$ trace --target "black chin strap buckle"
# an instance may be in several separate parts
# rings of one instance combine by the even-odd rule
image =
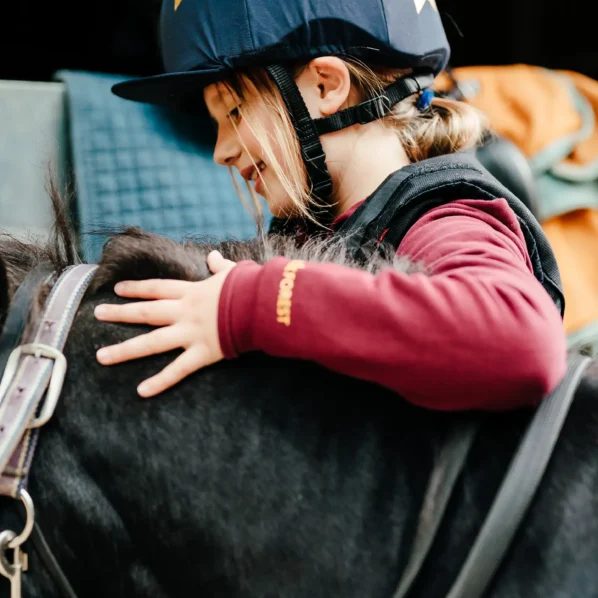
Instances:
[[[326,199],[332,194],[332,181],[326,163],[326,156],[320,144],[307,144],[300,149],[302,149],[302,155],[308,171],[312,189],[312,194],[322,201]]]
[[[355,119],[357,123],[363,125],[376,120],[384,118],[391,110],[393,106],[392,102],[386,95],[382,94],[364,102],[356,106],[355,115]]]

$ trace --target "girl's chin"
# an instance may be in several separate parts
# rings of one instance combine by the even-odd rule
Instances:
[[[269,210],[274,217],[281,218],[288,218],[294,211],[287,195],[279,184],[278,185],[276,180],[274,184],[269,186],[269,192],[266,192],[265,186],[262,179],[258,179],[254,186],[254,191],[265,199],[268,206]]]
[[[291,210],[290,210],[287,202],[283,200],[279,202],[273,202],[267,198],[267,202],[270,213],[276,218],[285,219],[292,218],[295,213]]]

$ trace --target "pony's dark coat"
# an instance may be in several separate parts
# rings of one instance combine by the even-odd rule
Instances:
[[[433,412],[418,408],[378,386],[344,377],[307,362],[279,359],[256,353],[220,363],[195,374],[158,398],[144,401],[135,394],[136,385],[173,359],[170,353],[108,368],[95,361],[96,348],[132,337],[147,328],[99,323],[93,316],[94,306],[104,301],[123,301],[112,294],[112,283],[121,278],[174,277],[196,280],[208,276],[204,258],[213,246],[177,244],[135,229],[113,236],[105,250],[99,274],[81,306],[64,350],[70,367],[56,415],[41,432],[30,487],[47,539],[79,596],[266,598],[390,598],[407,559],[430,471],[447,432],[462,419],[482,415]],[[537,497],[491,589],[490,598],[570,597],[587,598],[598,596],[598,404],[598,367],[593,365],[581,386]],[[465,558],[532,412],[527,409],[485,417],[434,547],[412,594],[423,598],[444,597]],[[73,260],[66,224],[57,244],[42,248],[0,241],[0,252],[8,277],[0,287],[0,307],[38,259],[52,259],[58,268]],[[251,258],[261,261],[279,253],[345,261],[341,245],[297,247],[279,238],[265,243],[224,243],[220,248],[229,259]],[[57,595],[44,567],[33,552],[23,596],[50,598]],[[20,525],[11,501],[0,502],[0,524],[18,530]],[[8,583],[2,584],[0,594],[8,596]],[[374,269],[389,266],[381,262],[369,266]]]

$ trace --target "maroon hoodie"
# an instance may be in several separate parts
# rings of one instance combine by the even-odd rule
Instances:
[[[406,274],[387,268],[375,276],[364,271],[328,263],[314,263],[275,258],[261,266],[249,261],[240,262],[227,277],[220,297],[218,323],[221,346],[226,359],[256,349],[275,356],[310,359],[332,370],[388,387],[409,401],[430,408],[444,410],[472,409],[501,410],[535,404],[558,384],[566,369],[566,339],[562,319],[555,304],[534,276],[519,222],[505,200],[458,200],[430,210],[410,229],[398,248],[397,253],[425,266],[426,273]],[[350,215],[355,208],[335,220],[336,227]]]

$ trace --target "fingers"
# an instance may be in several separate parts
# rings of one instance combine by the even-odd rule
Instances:
[[[131,303],[122,305],[116,304],[106,304],[98,305],[93,312],[96,318],[102,321],[147,324],[154,326],[165,326],[176,322],[179,305],[179,301],[171,300],[156,300]]]
[[[158,374],[146,380],[139,385],[137,389],[140,396],[145,397],[149,397],[154,396],[173,386],[189,375],[202,367],[210,364],[209,360],[206,360],[202,351],[197,348],[190,348],[178,357]]]
[[[126,361],[172,350],[183,346],[186,340],[180,328],[176,326],[167,326],[135,337],[118,344],[105,347],[97,351],[96,356],[99,362],[104,365],[112,365]]]
[[[211,251],[207,258],[208,267],[213,274],[216,274],[223,271],[229,270],[234,267],[236,263],[230,260],[225,259],[220,252],[216,251]]]
[[[148,279],[137,281],[125,281],[117,283],[114,290],[117,295],[124,297],[152,299],[178,299],[187,291],[192,282],[172,279]]]

